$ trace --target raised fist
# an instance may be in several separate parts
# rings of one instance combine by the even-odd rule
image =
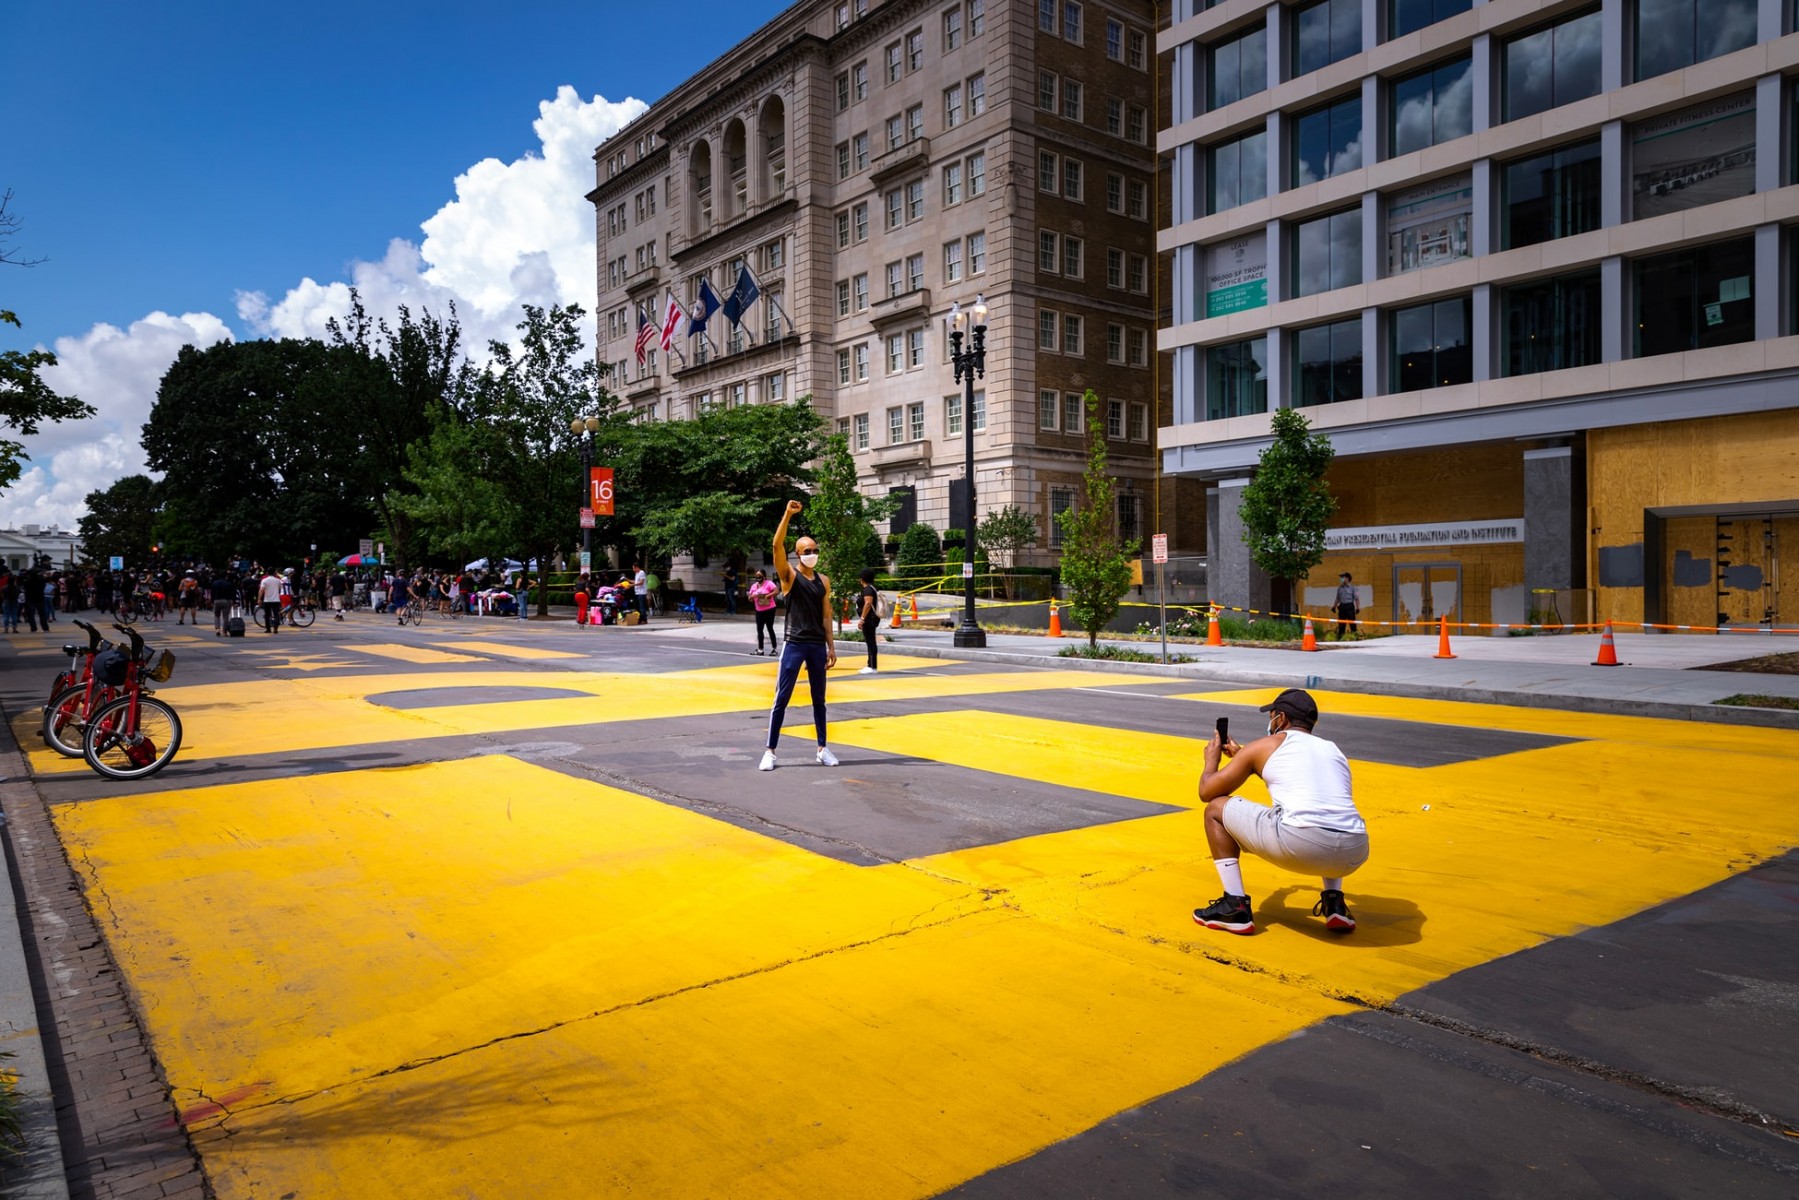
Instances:
[[[803,511],[804,505],[802,501],[796,500],[790,500],[787,505],[786,511],[789,516],[797,516]]]

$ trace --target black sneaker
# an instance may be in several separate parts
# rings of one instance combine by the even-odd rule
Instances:
[[[1356,922],[1346,905],[1342,891],[1329,889],[1321,891],[1321,897],[1312,911],[1313,915],[1323,917],[1327,929],[1338,932],[1350,932],[1356,928]]]
[[[1208,928],[1240,934],[1253,934],[1255,929],[1250,898],[1246,896],[1226,894],[1205,907],[1194,910],[1193,915],[1195,922]]]

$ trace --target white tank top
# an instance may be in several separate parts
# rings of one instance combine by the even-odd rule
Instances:
[[[1353,802],[1350,768],[1345,757],[1334,743],[1294,729],[1288,729],[1282,742],[1265,762],[1261,773],[1283,824],[1320,828],[1347,833],[1364,833],[1365,824]]]

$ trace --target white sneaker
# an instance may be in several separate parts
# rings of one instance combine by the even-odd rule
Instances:
[[[870,666],[865,666],[859,670],[858,674],[873,674],[877,673],[877,669]]]
[[[758,769],[762,771],[771,771],[775,769],[777,764],[776,759],[776,753],[772,750],[766,750],[760,761]]]
[[[820,747],[817,752],[816,759],[819,764],[829,767],[839,766],[839,759],[826,747]]]

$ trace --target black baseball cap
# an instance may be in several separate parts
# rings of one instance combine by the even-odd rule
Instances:
[[[1316,724],[1318,717],[1318,709],[1314,700],[1308,692],[1300,689],[1286,689],[1268,704],[1260,707],[1259,711],[1266,712],[1281,711],[1293,719],[1308,725]]]

